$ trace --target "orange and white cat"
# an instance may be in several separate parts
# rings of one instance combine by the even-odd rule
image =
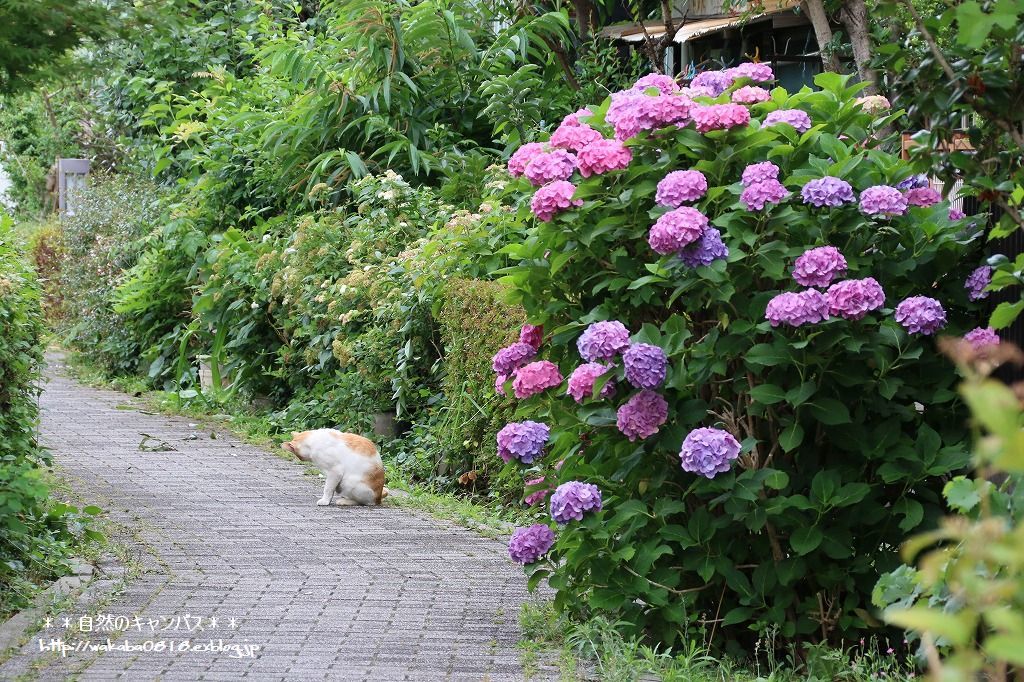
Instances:
[[[385,485],[385,474],[382,462],[376,447],[371,441],[361,436],[332,429],[318,429],[309,431],[292,433],[292,440],[282,444],[282,448],[296,455],[297,459],[314,464],[323,472],[326,478],[322,497],[316,502],[318,506],[329,506],[336,492],[340,495],[337,506],[364,505],[379,505],[389,492]]]

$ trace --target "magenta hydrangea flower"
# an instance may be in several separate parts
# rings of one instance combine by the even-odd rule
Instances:
[[[768,64],[760,63],[747,62],[726,70],[725,74],[733,81],[739,78],[745,77],[757,82],[769,82],[775,79],[772,68]]]
[[[557,387],[564,380],[557,366],[549,361],[535,361],[516,370],[513,385],[514,396],[519,399],[524,399],[540,393],[549,388]]]
[[[714,97],[720,95],[732,85],[733,78],[724,71],[720,70],[709,70],[697,74],[690,84],[690,88],[705,88]]]
[[[990,266],[980,266],[973,271],[966,280],[964,285],[968,292],[968,296],[971,301],[976,301],[986,298],[991,294],[986,289],[991,282],[994,268]]]
[[[569,377],[568,382],[567,395],[571,395],[577,403],[581,403],[586,399],[592,397],[595,383],[597,379],[611,369],[614,365],[590,362],[578,366]],[[605,383],[600,392],[600,398],[606,398],[615,394],[615,381],[611,379]]]
[[[998,334],[990,327],[985,328],[977,327],[969,332],[964,336],[964,340],[968,342],[977,351],[999,345],[1001,340]]]
[[[966,214],[961,210],[954,207],[951,207],[948,212],[948,216],[951,221],[957,221],[962,220],[966,218]]]
[[[580,120],[581,117],[588,117],[592,115],[592,112],[586,108],[582,108],[572,113],[563,118],[560,126],[578,126],[587,125]]]
[[[555,537],[554,532],[547,526],[540,523],[529,527],[517,528],[509,541],[508,552],[511,559],[516,562],[525,565],[535,563],[547,554],[554,543]]]
[[[642,104],[644,130],[651,130],[661,128],[673,124],[681,125],[688,120],[694,103],[687,97],[679,95],[660,95],[655,97],[647,96]]]
[[[656,203],[666,206],[677,207],[684,203],[696,201],[704,196],[708,188],[706,177],[700,171],[692,170],[671,171],[658,183],[656,191]]]
[[[800,285],[811,287],[828,287],[836,277],[841,276],[846,272],[848,265],[846,259],[837,248],[830,246],[823,246],[807,250],[794,262],[793,277]]]
[[[805,132],[811,128],[812,124],[810,117],[806,112],[798,109],[781,109],[770,113],[765,117],[762,127],[767,127],[779,124],[788,124],[801,133]]]
[[[939,301],[933,298],[922,296],[914,296],[901,301],[895,311],[895,318],[909,333],[929,335],[933,334],[946,325],[946,313]]]
[[[884,303],[885,295],[881,285],[873,278],[869,277],[862,279],[845,280],[831,285],[826,293],[830,314],[839,316],[849,320],[855,320],[863,318],[868,312],[880,308]]]
[[[526,324],[521,327],[519,342],[529,345],[535,349],[539,349],[542,344],[544,330],[543,325],[534,325]]]
[[[703,97],[713,98],[717,96],[712,88],[704,86],[694,86],[692,85],[681,88],[679,94],[683,95],[690,98]]]
[[[801,190],[801,194],[804,204],[812,205],[819,208],[826,207],[838,207],[846,203],[853,203],[855,199],[852,187],[848,182],[835,177],[827,176],[822,178],[809,181]]]
[[[593,142],[585,147],[579,152],[578,161],[580,173],[585,177],[597,174],[602,174],[610,171],[625,169],[632,160],[632,152],[619,141],[606,139]]]
[[[893,187],[882,185],[876,185],[868,188],[861,192],[859,205],[862,212],[867,215],[903,215],[907,210],[907,199],[901,191]]]
[[[664,397],[652,390],[644,389],[635,394],[617,410],[617,427],[631,442],[638,438],[645,439],[658,432],[660,426],[667,422],[668,410],[668,405]]]
[[[754,184],[774,180],[778,180],[780,170],[778,166],[770,162],[767,161],[748,165],[744,170],[741,176],[742,183],[744,187]]]
[[[732,93],[731,98],[732,102],[738,104],[752,105],[764,102],[770,100],[770,94],[766,89],[756,86],[745,86],[738,89]]]
[[[748,185],[741,194],[740,201],[746,206],[747,210],[756,211],[763,210],[768,203],[779,203],[787,197],[788,193],[784,186],[776,180],[768,180]]]
[[[513,422],[506,425],[497,433],[497,452],[503,461],[508,462],[512,459],[516,459],[526,464],[532,463],[537,457],[541,455],[550,435],[549,427],[545,424],[533,421],[525,421],[523,422]]]
[[[655,86],[663,95],[670,95],[679,91],[680,87],[673,77],[657,73],[652,73],[642,77],[634,84],[633,89],[642,91]]]
[[[693,208],[684,206],[675,209],[659,217],[649,232],[648,241],[653,250],[662,255],[676,253],[684,247],[696,241],[708,226],[708,219],[699,211]]]
[[[667,373],[668,361],[663,349],[656,345],[644,343],[633,343],[623,354],[623,361],[626,379],[634,386],[638,388],[656,388],[664,382]]]
[[[781,324],[798,327],[804,324],[811,324],[828,320],[828,302],[822,293],[814,289],[809,289],[799,292],[785,292],[777,295],[770,300],[767,305],[765,315],[772,327],[777,327]]]
[[[545,185],[537,190],[531,199],[530,203],[531,209],[537,219],[546,222],[551,221],[555,215],[565,210],[583,205],[583,199],[573,199],[576,189],[575,185],[565,180],[556,180]]]
[[[546,487],[537,490],[525,496],[523,502],[529,506],[533,506],[544,501],[551,492],[551,487]],[[530,488],[546,482],[546,477],[539,477],[525,481],[525,487]]]
[[[930,187],[925,187],[921,188],[914,188],[907,191],[906,196],[907,202],[910,206],[929,207],[941,201],[941,194],[936,190]]]
[[[687,267],[695,268],[708,265],[716,260],[729,258],[729,250],[723,241],[719,230],[709,226],[703,232],[698,240],[688,245],[679,251],[679,256]]]
[[[537,155],[544,152],[545,148],[543,144],[534,142],[525,144],[521,146],[513,153],[508,162],[508,169],[511,175],[518,177],[524,174],[526,165]]]
[[[680,451],[681,466],[684,471],[701,475],[710,479],[729,470],[731,462],[737,459],[741,450],[741,445],[732,434],[718,428],[699,428],[690,432],[685,438]]]
[[[576,156],[562,149],[555,149],[548,152],[542,152],[533,156],[525,167],[524,174],[531,183],[536,186],[544,185],[554,181],[565,180],[571,176],[576,166]]]
[[[690,114],[699,132],[704,133],[716,130],[723,130],[749,124],[750,120],[750,114],[748,109],[742,105],[729,103],[729,104],[696,105],[691,108]]]
[[[492,369],[500,375],[511,375],[518,368],[525,364],[535,356],[536,352],[535,348],[527,344],[521,343],[514,343],[500,350],[492,359]]]
[[[495,387],[496,393],[503,396],[507,395],[505,391],[504,384],[512,377],[509,375],[497,374],[495,381]]]
[[[615,138],[620,141],[632,138],[648,125],[645,100],[649,98],[645,94],[632,91],[612,93],[611,103],[605,115],[605,121],[612,126],[615,132]]]
[[[571,125],[567,125],[563,124],[556,129],[550,138],[549,142],[553,147],[565,149],[577,152],[590,143],[603,139],[601,133],[586,125],[581,124]]]
[[[576,481],[572,481],[559,485],[551,496],[550,507],[551,517],[559,524],[566,524],[573,520],[581,521],[585,512],[601,510],[602,506],[601,492],[595,485]]]
[[[577,341],[577,348],[582,358],[588,362],[606,361],[611,359],[628,348],[630,332],[621,322],[613,320],[595,322],[588,326]]]

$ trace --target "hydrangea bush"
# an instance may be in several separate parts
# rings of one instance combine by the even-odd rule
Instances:
[[[788,641],[848,641],[876,623],[869,596],[879,575],[897,564],[901,540],[940,515],[943,478],[968,466],[963,412],[954,391],[955,372],[933,350],[934,333],[962,334],[982,324],[971,299],[980,292],[976,235],[949,217],[949,207],[898,186],[912,174],[902,160],[879,149],[875,135],[900,114],[867,110],[844,76],[819,75],[819,91],[772,88],[770,67],[752,64],[743,69],[701,74],[688,88],[653,78],[567,119],[551,139],[570,139],[564,128],[585,125],[602,136],[576,150],[576,168],[553,182],[572,184],[573,194],[532,206],[537,217],[524,240],[504,249],[516,262],[502,273],[534,324],[545,326],[541,345],[494,350],[497,387],[520,398],[517,422],[543,424],[520,456],[499,436],[499,452],[522,477],[540,522],[554,531],[554,543],[515,541],[512,551],[536,584],[547,577],[562,608],[605,614],[669,644],[692,626],[714,631],[716,644],[748,652],[760,632],[775,628]],[[550,142],[514,154],[510,171],[520,175],[524,156],[550,153]],[[521,177],[521,212],[545,191]]]

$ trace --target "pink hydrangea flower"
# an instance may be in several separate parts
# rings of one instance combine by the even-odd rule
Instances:
[[[644,130],[652,130],[685,121],[689,116],[692,102],[689,98],[678,94],[652,96],[636,91],[625,91],[612,94],[612,101],[604,119],[614,127],[616,140],[628,140]]]
[[[768,114],[765,118],[762,127],[767,127],[779,124],[787,124],[791,126],[801,133],[805,132],[812,127],[811,119],[807,113],[798,109],[786,109],[784,110],[777,110]]]
[[[797,327],[802,325],[820,322],[828,319],[828,303],[824,295],[813,288],[799,292],[785,292],[777,295],[768,302],[765,314],[766,319],[770,322],[772,327],[777,327],[782,324]]]
[[[562,125],[557,128],[552,135],[549,141],[552,147],[565,149],[577,152],[587,145],[598,140],[603,139],[601,133],[586,125],[576,123],[576,125]]]
[[[964,336],[964,340],[968,342],[977,351],[1000,345],[1001,340],[998,334],[990,327],[985,328],[977,327],[969,332]]]
[[[780,169],[773,163],[767,161],[748,165],[744,170],[741,176],[742,183],[745,187],[757,183],[773,180],[778,180]]]
[[[531,493],[527,494],[522,501],[529,506],[534,506],[543,502],[553,489],[549,487],[541,488]],[[547,482],[545,477],[539,477],[525,481],[525,487],[530,488]]]
[[[618,140],[599,140],[588,145],[579,152],[578,159],[579,171],[583,177],[602,174],[610,171],[625,169],[632,160],[632,152]]]
[[[926,207],[931,206],[941,201],[941,194],[936,190],[930,187],[914,188],[907,191],[905,195],[907,200],[908,205],[913,206]]]
[[[576,190],[576,186],[566,180],[557,180],[539,188],[531,199],[530,205],[533,213],[541,221],[548,222],[558,213],[565,210],[583,205],[583,201],[578,199],[574,201],[573,196]]]
[[[745,86],[738,89],[732,93],[731,98],[732,102],[738,104],[752,105],[770,100],[770,94],[766,89],[756,86]]]
[[[542,152],[532,157],[525,167],[524,174],[531,183],[536,186],[544,185],[557,180],[567,180],[572,174],[576,165],[576,156],[562,149],[555,149],[548,152]]]
[[[667,422],[668,404],[664,397],[655,391],[644,389],[635,394],[617,410],[617,428],[631,441],[646,439],[658,432],[660,426]]]
[[[650,230],[648,240],[651,247],[657,253],[665,255],[677,252],[687,245],[696,241],[708,226],[708,219],[699,211],[690,207],[679,207],[659,217]]]
[[[750,120],[750,114],[748,109],[741,104],[728,104],[696,105],[691,108],[690,115],[694,121],[698,131],[704,133],[716,130],[723,130],[749,124]]]
[[[577,403],[581,403],[585,400],[592,397],[594,385],[598,378],[613,368],[613,365],[594,362],[590,362],[578,366],[569,377],[568,382],[567,395],[571,395]],[[614,380],[608,380],[600,391],[600,398],[606,398],[614,395],[615,389]]]
[[[534,142],[522,145],[511,156],[508,163],[508,170],[511,175],[518,177],[524,174],[526,165],[536,156],[545,151],[544,144]]]
[[[746,206],[747,210],[756,211],[763,210],[768,203],[780,203],[789,194],[784,186],[776,180],[767,180],[762,182],[754,183],[746,187],[741,194],[740,201]]]
[[[515,396],[519,399],[524,399],[540,393],[549,388],[557,387],[564,380],[557,366],[548,361],[536,361],[523,366],[516,371],[513,386]]]
[[[873,278],[869,277],[863,279],[845,280],[831,285],[826,293],[829,306],[829,313],[850,320],[862,319],[868,312],[881,308],[884,303],[885,295],[880,284]]]
[[[734,81],[739,78],[745,77],[757,82],[769,82],[775,79],[772,68],[768,64],[760,63],[746,62],[732,68],[726,69],[725,74]]]
[[[526,324],[521,327],[519,341],[528,345],[538,350],[542,344],[544,331],[543,325],[536,325]]]
[[[588,117],[592,115],[592,112],[586,108],[581,108],[581,109],[564,117],[560,125],[560,126],[575,126],[586,125],[585,123],[581,122],[580,117]]]
[[[658,183],[656,193],[656,203],[664,206],[677,207],[684,203],[696,201],[704,196],[708,188],[706,177],[700,171],[692,170],[683,170],[670,172]]]
[[[861,192],[859,204],[861,212],[867,215],[902,215],[906,213],[908,204],[905,196],[901,191],[893,187],[882,185],[876,185],[868,188]]]
[[[832,246],[824,246],[806,250],[795,262],[793,272],[794,279],[801,285],[811,287],[828,287],[835,278],[844,275],[848,266],[846,259],[838,249]]]
[[[633,89],[642,91],[655,86],[663,95],[670,95],[679,91],[680,87],[673,77],[657,73],[652,73],[642,77],[634,84]]]
[[[495,389],[497,393],[503,396],[507,395],[504,388],[504,384],[511,378],[511,375],[497,374],[495,381]]]

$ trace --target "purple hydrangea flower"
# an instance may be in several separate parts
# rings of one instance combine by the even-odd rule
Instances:
[[[845,203],[852,203],[855,199],[853,190],[850,184],[838,178],[828,176],[813,180],[804,185],[801,192],[803,203],[815,206],[819,208],[827,206],[832,207],[838,207]]]
[[[870,311],[880,308],[884,303],[885,296],[882,287],[874,278],[869,277],[862,279],[845,280],[830,286],[826,293],[830,314],[839,316],[851,320],[861,319]]]
[[[557,366],[549,361],[537,361],[526,365],[516,370],[513,385],[515,397],[519,399],[524,399],[542,392],[547,389],[555,387],[562,383],[563,379]]]
[[[695,208],[683,206],[675,209],[659,217],[649,232],[648,241],[653,250],[662,255],[674,253],[697,240],[708,226],[708,218]]]
[[[506,425],[497,433],[497,451],[502,460],[507,462],[513,459],[517,459],[526,464],[531,464],[541,453],[550,436],[549,427],[545,424],[533,421],[513,422]]]
[[[554,533],[548,526],[539,524],[528,527],[515,529],[508,546],[509,557],[514,561],[521,564],[532,564],[546,555],[554,543],[555,537]]]
[[[611,369],[613,365],[594,362],[590,362],[578,366],[569,377],[568,382],[567,395],[572,396],[577,403],[582,403],[586,399],[592,397],[595,383],[598,378]],[[614,379],[609,379],[602,388],[600,392],[600,398],[607,398],[615,393],[615,384]]]
[[[553,520],[560,524],[566,524],[573,520],[581,521],[585,512],[592,511],[599,511],[602,507],[601,492],[595,485],[576,481],[571,481],[559,485],[551,496],[550,509]]]
[[[895,311],[895,318],[909,333],[929,335],[933,334],[946,325],[946,314],[940,302],[933,298],[922,296],[914,296],[901,301]]]
[[[828,287],[835,278],[844,274],[848,267],[846,259],[837,248],[830,246],[824,246],[806,250],[795,262],[793,272],[794,279],[801,285],[811,287]]]
[[[769,64],[762,63],[746,62],[734,67],[726,70],[725,74],[730,77],[733,81],[739,78],[745,77],[757,82],[771,82],[775,77],[772,69]]]
[[[969,332],[964,336],[964,340],[968,342],[977,351],[987,348],[1000,345],[1001,340],[998,334],[990,327],[985,328],[977,327]]]
[[[638,388],[655,388],[663,383],[667,374],[668,361],[663,349],[655,345],[643,343],[633,343],[623,354],[623,361],[626,379],[634,386]]]
[[[634,84],[633,89],[642,91],[652,87],[657,88],[661,94],[670,95],[679,91],[680,87],[673,77],[657,73],[651,73],[642,77]]]
[[[492,358],[492,369],[500,375],[511,375],[518,368],[525,364],[535,356],[536,350],[533,346],[521,342],[517,342],[499,350],[497,354]]]
[[[567,180],[572,174],[576,167],[576,156],[562,149],[554,149],[548,152],[539,153],[532,157],[525,167],[524,174],[531,183],[536,186],[545,185],[554,181]]]
[[[599,321],[588,326],[577,341],[577,348],[582,358],[589,362],[593,362],[611,359],[628,348],[630,332],[620,321]]]
[[[701,88],[706,88],[711,92],[712,96],[716,97],[721,94],[732,85],[733,77],[721,70],[712,70],[699,73],[690,83],[690,87]]]
[[[705,476],[710,479],[729,470],[731,462],[737,459],[741,450],[741,446],[734,436],[726,431],[714,428],[699,428],[689,432],[682,445],[680,456],[683,470]]]
[[[573,207],[582,206],[584,202],[580,199],[572,199],[576,191],[576,186],[566,180],[557,180],[539,188],[531,199],[530,205],[532,211],[538,219],[544,222],[550,221],[556,214]]]
[[[948,212],[948,216],[951,221],[957,221],[962,220],[966,218],[966,214],[961,210],[954,207],[951,207]]]
[[[707,265],[716,260],[729,258],[729,250],[722,240],[720,230],[709,226],[704,231],[699,240],[690,244],[679,251],[679,256],[687,267],[694,268]]]
[[[497,393],[503,396],[507,395],[505,391],[504,385],[511,377],[510,375],[498,374],[495,380],[495,389]]]
[[[656,193],[656,203],[666,206],[677,207],[684,203],[693,202],[703,197],[708,188],[706,177],[700,171],[692,170],[683,170],[670,172],[658,183]]]
[[[767,305],[765,315],[773,328],[783,324],[798,327],[804,324],[821,322],[828,319],[828,304],[824,294],[814,289],[810,289],[799,292],[785,292],[777,295],[770,300]]]
[[[543,325],[534,325],[526,324],[521,327],[519,342],[525,343],[538,350],[542,344],[544,331]]]
[[[802,133],[810,129],[812,125],[812,121],[807,113],[798,109],[785,109],[783,110],[777,110],[768,114],[765,118],[762,127],[766,127],[779,124],[789,124],[799,132]]]
[[[896,188],[902,191],[905,191],[917,188],[923,188],[928,187],[929,183],[927,176],[923,174],[918,174],[905,179],[896,184]]]
[[[545,146],[540,143],[533,142],[522,145],[511,156],[508,163],[508,169],[510,174],[516,177],[523,175],[527,164],[536,156],[545,151]]]
[[[732,93],[731,97],[732,103],[751,105],[764,102],[770,100],[770,94],[766,89],[756,86],[745,86],[738,89]]]
[[[770,162],[767,161],[748,165],[744,170],[741,177],[743,186],[746,187],[755,184],[771,180],[778,180],[780,170],[778,166]]]
[[[617,410],[617,427],[631,442],[638,438],[645,439],[658,432],[660,426],[666,422],[668,413],[668,405],[664,397],[654,391],[645,389],[635,394]]]
[[[868,188],[861,192],[859,205],[862,212],[867,215],[902,215],[906,213],[908,204],[905,195],[893,186],[877,185]]]
[[[971,273],[966,280],[964,285],[968,292],[968,296],[971,301],[981,300],[988,297],[991,293],[985,290],[991,282],[994,268],[990,266],[980,266]]]
[[[756,211],[763,210],[768,203],[779,203],[787,197],[788,193],[784,186],[776,180],[767,180],[749,185],[741,193],[740,201],[746,206],[747,210]]]
[[[907,191],[905,195],[909,206],[929,207],[941,201],[941,194],[936,190],[930,187],[914,188]]]

